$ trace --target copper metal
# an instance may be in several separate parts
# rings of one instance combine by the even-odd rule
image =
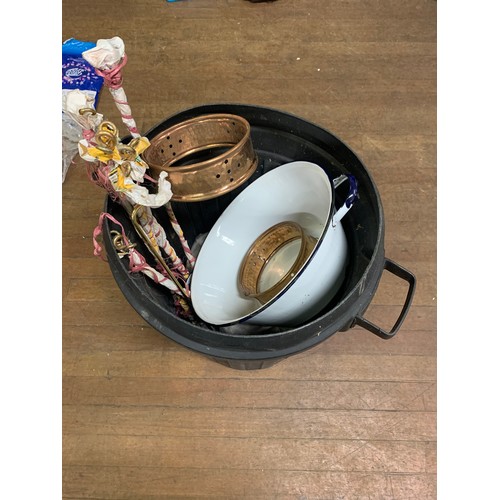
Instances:
[[[305,233],[300,225],[291,221],[284,221],[273,226],[263,233],[256,239],[247,252],[240,267],[238,278],[238,284],[241,291],[245,296],[256,298],[261,304],[265,304],[274,297],[290,283],[304,264],[316,245],[317,239]],[[297,253],[295,260],[290,263],[289,267],[275,284],[266,289],[261,289],[261,280],[268,264],[277,253],[291,243],[300,239],[300,247]]]
[[[236,188],[245,182],[256,170],[258,160],[251,141],[249,123],[241,117],[228,114],[210,114],[197,117],[172,126],[150,140],[151,145],[142,153],[143,160],[149,165],[153,176],[157,178],[161,171],[166,171],[172,187],[173,201],[191,202],[205,200],[217,197]],[[207,157],[211,151],[225,149],[223,153],[219,153],[202,161],[188,163],[191,155],[202,153]]]

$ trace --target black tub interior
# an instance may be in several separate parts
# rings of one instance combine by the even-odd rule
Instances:
[[[266,172],[280,165],[297,160],[305,160],[319,164],[332,179],[343,173],[352,173],[358,180],[359,197],[342,222],[349,246],[349,263],[343,286],[337,295],[325,309],[307,324],[313,324],[324,315],[335,313],[335,306],[348,296],[363,277],[383,238],[383,216],[377,191],[368,173],[360,161],[348,147],[327,131],[295,117],[278,111],[241,105],[212,105],[188,110],[166,120],[146,134],[150,138],[175,123],[204,113],[223,112],[238,114],[250,121],[252,142],[259,159],[258,169],[247,183],[236,190],[216,199],[193,203],[172,203],[176,215],[188,241],[192,245],[198,235],[207,233],[228,204],[251,182]],[[222,347],[226,350],[272,350],[292,341],[293,336],[282,340],[284,329],[276,329],[253,335],[234,334],[199,321],[194,323],[183,320],[176,315],[170,292],[142,275],[128,273],[126,260],[117,259],[108,241],[107,250],[110,255],[110,265],[118,283],[131,303],[146,320],[166,335],[196,350]],[[137,243],[139,251],[147,258],[150,253],[135,235],[133,228],[121,206],[107,198],[105,209],[122,223],[131,240]],[[182,250],[169,223],[165,209],[154,209],[155,215],[166,231],[172,244],[181,256]],[[345,183],[339,187],[335,205],[340,206],[345,199]],[[306,335],[304,326],[295,327],[291,332],[297,337]],[[134,304],[132,294],[140,294],[140,304],[146,304],[146,312],[143,306]],[[107,231],[114,228],[108,221]],[[248,341],[241,337],[252,337]]]

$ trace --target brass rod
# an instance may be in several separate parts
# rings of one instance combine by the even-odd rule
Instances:
[[[162,255],[153,244],[142,226],[138,220],[138,215],[139,211],[143,208],[141,205],[135,205],[132,210],[130,216],[135,229],[150,251],[154,256],[158,262],[163,268],[182,294],[186,299],[190,300],[189,294],[182,286],[165,261]]]

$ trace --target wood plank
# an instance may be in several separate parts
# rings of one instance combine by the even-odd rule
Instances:
[[[93,231],[98,222],[98,217],[97,215],[93,222],[89,218],[87,222],[87,229],[83,234],[76,236],[62,237],[62,252],[63,258],[93,258],[96,266],[101,265],[93,255],[94,249],[93,241],[92,237]]]
[[[394,499],[409,500],[422,500],[427,499],[432,500],[437,498],[437,479],[435,474],[395,474],[390,476],[391,486],[391,492]]]
[[[108,277],[104,278],[87,278],[83,279],[77,278],[70,279],[68,292],[65,298],[68,301],[80,301],[84,302],[101,301],[120,301],[120,297],[116,292],[117,287],[116,283]]]
[[[63,386],[63,403],[70,405],[88,405],[155,406],[179,408],[222,408],[226,409],[243,408],[321,409],[328,410],[371,410],[431,412],[436,410],[436,384],[432,382],[415,382],[323,381],[248,379],[241,378],[211,379],[149,377],[145,385],[143,378],[126,376],[108,378],[87,376],[65,376]]]
[[[64,460],[66,465],[82,465],[163,467],[204,469],[218,467],[223,463],[228,470],[294,470],[311,471],[422,473],[426,471],[426,454],[427,444],[422,442],[310,439],[242,438],[157,436],[103,435],[82,435],[68,434],[63,436],[65,455]]]
[[[62,314],[63,325],[88,325],[97,326],[102,330],[109,326],[122,325],[128,326],[133,325],[145,326],[146,322],[130,305],[119,291],[118,285],[117,288],[117,295],[113,296],[114,301],[98,302],[86,303],[88,302],[65,302]]]
[[[70,281],[74,279],[79,279],[83,278],[87,279],[91,278],[105,279],[103,278],[113,279],[111,270],[109,264],[92,255],[85,257],[63,257],[62,262],[63,268],[67,269],[71,269],[71,273],[65,273],[64,278]],[[91,246],[87,240],[84,245],[90,248]],[[88,248],[84,251],[87,252]]]
[[[63,405],[63,430],[65,434],[78,435],[112,435],[172,437],[204,437],[283,439],[319,439],[401,441],[436,441],[436,412],[380,411],[359,411],[290,409],[218,408],[184,408],[153,406],[129,406]]]
[[[177,351],[184,348],[175,343],[148,325],[121,325],[117,326],[109,325],[104,330],[92,326],[84,325],[69,325],[64,329],[63,336],[63,348],[65,351],[90,352],[102,351],[107,352],[119,350],[131,351],[138,350],[162,350]]]
[[[427,473],[409,474],[393,474],[373,472],[300,471],[262,470],[228,470],[218,467],[208,469],[151,467],[81,466],[64,466],[63,471],[63,481],[66,486],[64,498],[144,499],[173,498],[240,498],[263,499],[273,498],[284,500],[302,498],[372,498],[375,491],[379,498],[389,498],[401,500],[412,499],[422,500],[435,498],[436,488],[435,476]]]
[[[247,42],[243,43],[240,48],[230,53],[221,51],[222,41],[206,41],[206,48],[213,55],[209,60],[201,53],[197,54],[180,44],[176,45],[175,56],[168,55],[169,63],[188,76],[194,76],[199,69],[207,71],[206,83],[208,92],[218,83],[220,88],[221,80],[218,75],[226,73],[230,76],[223,81],[230,92],[235,90],[233,83],[240,81],[244,84],[249,74],[257,71],[262,72],[262,77],[256,84],[255,95],[260,97],[259,92],[267,83],[268,89],[267,98],[262,94],[265,101],[280,102],[282,98],[275,89],[269,86],[270,82],[285,78],[288,82],[293,84],[299,80],[308,82],[311,86],[295,87],[295,95],[309,96],[308,103],[313,103],[315,93],[320,99],[330,94],[334,102],[341,102],[339,93],[332,91],[336,88],[350,92],[357,92],[359,98],[373,106],[376,102],[371,91],[367,92],[366,81],[372,79],[379,82],[379,86],[373,90],[382,92],[393,91],[393,105],[419,98],[430,103],[429,95],[435,92],[426,81],[433,81],[436,70],[434,54],[409,52],[400,53],[395,60],[394,52],[402,49],[398,44],[395,50],[373,55],[350,49],[343,44],[339,46],[330,42],[309,42],[306,55],[303,49],[303,42],[297,41],[284,45],[280,42],[271,42],[267,44]],[[181,98],[187,95],[175,84],[180,80],[172,75],[171,84],[176,91],[173,96]],[[157,84],[152,73],[144,76],[144,83]],[[404,92],[402,85],[397,83],[398,80],[414,82]],[[141,66],[136,61],[136,68],[131,63],[130,70],[131,74]],[[347,78],[354,85],[349,89],[345,87]],[[382,76],[386,81],[385,85],[381,84]],[[187,60],[186,53],[192,54]],[[330,86],[331,94],[326,91]]]

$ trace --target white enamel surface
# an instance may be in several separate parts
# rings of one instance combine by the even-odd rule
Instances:
[[[297,161],[280,166],[263,175],[247,187],[226,209],[212,228],[202,246],[192,275],[191,296],[194,309],[202,320],[215,325],[225,325],[237,322],[268,325],[276,324],[289,325],[307,319],[323,308],[332,298],[342,281],[347,255],[347,243],[341,223],[332,228],[329,218],[332,201],[332,187],[327,175],[319,166],[309,162]],[[279,298],[263,306],[257,300],[245,297],[238,291],[237,278],[240,265],[245,254],[257,237],[273,225],[286,220],[298,222],[311,236],[319,238],[328,224],[323,241],[318,242],[312,257],[299,276]]]

